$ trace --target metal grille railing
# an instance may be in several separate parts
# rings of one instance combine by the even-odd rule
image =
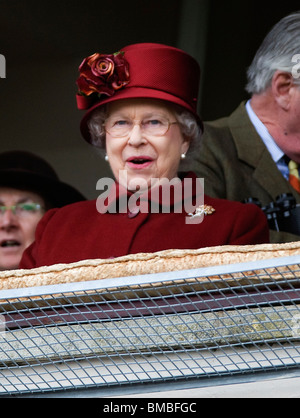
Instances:
[[[61,390],[91,388],[104,388],[137,384],[186,380],[193,378],[203,379],[215,376],[230,376],[260,371],[285,370],[300,366],[300,256],[282,258],[241,264],[77,283],[0,291],[0,320],[2,327],[0,334],[0,395],[53,392]]]

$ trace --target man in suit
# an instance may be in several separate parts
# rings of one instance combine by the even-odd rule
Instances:
[[[246,88],[252,97],[249,101],[241,103],[237,109],[229,116],[212,122],[205,123],[202,144],[200,151],[196,156],[192,167],[199,177],[204,177],[205,193],[214,197],[242,201],[252,198],[257,198],[264,209],[280,195],[288,193],[292,195],[297,203],[300,203],[300,194],[289,182],[289,160],[300,163],[300,67],[300,11],[283,18],[276,24],[266,37],[257,52],[251,65],[248,70],[248,83]],[[271,242],[287,242],[300,240],[300,232],[296,229],[279,231],[277,227],[270,226]]]

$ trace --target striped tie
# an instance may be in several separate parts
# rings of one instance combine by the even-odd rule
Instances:
[[[289,171],[289,181],[290,183],[297,192],[300,193],[300,184],[299,171],[298,164],[295,162],[291,160],[290,161],[288,165]]]

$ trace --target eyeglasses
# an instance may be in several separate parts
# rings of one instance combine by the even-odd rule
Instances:
[[[141,130],[145,135],[152,136],[164,136],[168,131],[171,125],[179,123],[177,122],[170,122],[167,118],[160,116],[152,116],[139,122],[130,119],[114,118],[108,119],[104,124],[105,131],[113,137],[123,137],[127,135],[131,132],[135,125],[139,125]]]
[[[11,210],[13,214],[17,216],[22,218],[30,216],[44,209],[40,204],[36,203],[18,203],[18,204],[11,206],[0,206],[0,217],[4,215],[7,210]]]

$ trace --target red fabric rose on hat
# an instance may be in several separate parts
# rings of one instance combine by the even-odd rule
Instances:
[[[77,96],[78,107],[82,109],[88,108],[92,103],[92,96],[96,93],[98,98],[103,94],[107,96],[112,96],[115,92],[129,83],[129,65],[125,58],[123,52],[118,52],[110,55],[96,53],[84,59],[79,68],[80,76],[77,80],[77,85],[79,89],[79,93]]]

